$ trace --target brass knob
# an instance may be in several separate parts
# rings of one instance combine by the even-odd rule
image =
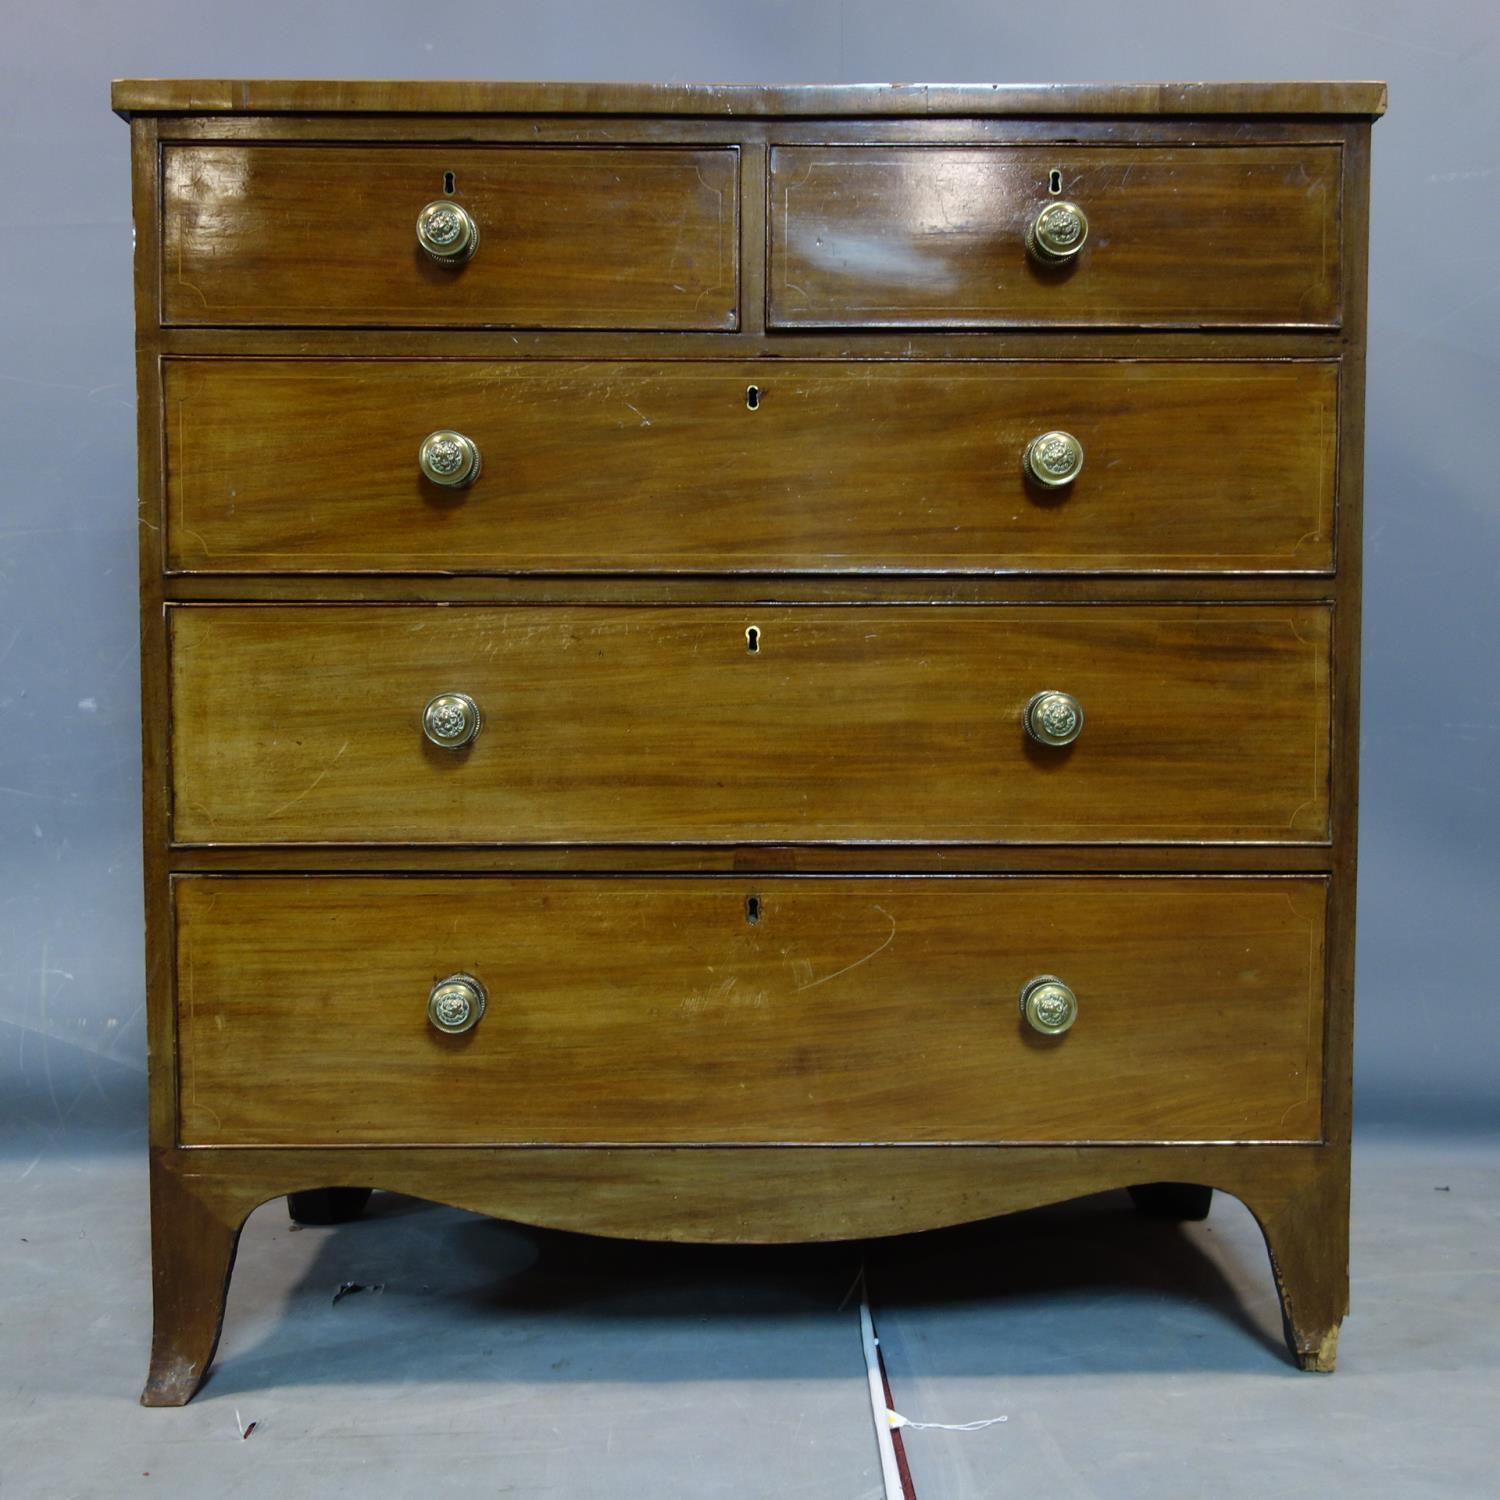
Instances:
[[[1083,247],[1088,235],[1088,222],[1084,211],[1076,204],[1063,200],[1054,200],[1043,207],[1027,226],[1026,247],[1032,258],[1045,265],[1059,265],[1074,257]]]
[[[473,1029],[486,1012],[487,994],[482,981],[467,973],[456,973],[437,982],[430,991],[427,1009],[429,1021],[438,1030],[448,1034],[460,1034]]]
[[[439,430],[429,434],[420,445],[418,459],[422,475],[434,483],[448,488],[463,488],[472,484],[481,472],[482,458],[475,442],[463,434],[452,430]]]
[[[428,203],[421,211],[416,222],[417,239],[422,249],[433,259],[443,265],[456,267],[468,261],[474,254],[479,242],[479,229],[471,215],[457,203],[445,198]]]
[[[470,696],[462,693],[445,693],[435,697],[428,702],[423,712],[422,725],[425,736],[432,744],[445,749],[459,749],[472,742],[482,728],[482,717],[477,704]]]
[[[1039,743],[1050,746],[1065,746],[1076,740],[1081,732],[1084,722],[1084,714],[1080,702],[1070,694],[1054,690],[1045,690],[1034,695],[1027,704],[1024,715],[1024,723],[1027,734]]]
[[[1072,1027],[1078,1016],[1078,1000],[1071,988],[1061,980],[1051,975],[1041,975],[1032,979],[1022,988],[1019,999],[1020,1011],[1027,1023],[1037,1032],[1051,1036],[1060,1035]]]
[[[1027,475],[1038,484],[1047,488],[1059,488],[1071,484],[1081,472],[1084,462],[1084,451],[1081,442],[1071,434],[1059,429],[1040,434],[1029,443],[1022,458]]]

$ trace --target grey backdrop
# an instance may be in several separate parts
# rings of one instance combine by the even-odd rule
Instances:
[[[74,1124],[126,1142],[143,1136],[144,1033],[139,856],[131,268],[126,128],[107,111],[111,76],[470,77],[762,82],[1386,78],[1392,112],[1375,128],[1368,443],[1366,650],[1357,1073],[1359,1119],[1496,1125],[1500,1013],[1494,982],[1500,907],[1500,818],[1497,807],[1500,472],[1500,11],[1492,0],[1179,0],[1158,4],[1063,0],[1025,6],[958,0],[693,4],[685,0],[544,0],[534,3],[145,0],[0,0],[0,960],[0,1146],[26,1150]]]

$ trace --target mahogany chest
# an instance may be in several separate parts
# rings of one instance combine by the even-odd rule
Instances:
[[[800,88],[134,81],[114,86],[132,130],[138,335],[144,764],[155,1329],[146,1403],[188,1401],[211,1363],[240,1226],[256,1204],[284,1194],[304,1220],[352,1214],[375,1186],[537,1224],[618,1236],[736,1243],[859,1238],[945,1225],[1120,1186],[1149,1211],[1198,1218],[1216,1187],[1243,1199],[1264,1229],[1297,1363],[1331,1370],[1346,1300],[1368,147],[1380,84]]]

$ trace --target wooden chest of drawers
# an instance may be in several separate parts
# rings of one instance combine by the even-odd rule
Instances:
[[[1118,1186],[1155,1211],[1201,1216],[1212,1187],[1240,1196],[1264,1227],[1296,1362],[1331,1370],[1346,1299],[1368,134],[1385,96],[1378,84],[821,88],[127,82],[114,102],[132,123],[139,353],[143,685],[155,1328],[147,1404],[186,1402],[211,1363],[240,1225],[257,1203],[286,1194],[302,1216],[353,1211],[372,1185],[543,1225],[642,1238],[741,1242],[857,1238],[954,1223]]]

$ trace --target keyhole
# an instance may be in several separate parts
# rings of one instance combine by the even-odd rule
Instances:
[[[1060,194],[1062,190],[1062,175],[1059,169],[1053,169],[1050,174],[1049,181],[1049,192],[1054,195]]]
[[[747,924],[753,926],[758,924],[761,916],[761,901],[758,896],[752,895],[745,900],[745,913]]]
[[[746,404],[748,409],[752,411],[758,410],[761,398],[761,392],[759,386],[751,385],[747,388],[746,397]]]
[[[759,627],[751,626],[746,629],[745,634],[747,644],[746,648],[748,654],[755,654],[759,653],[760,633]]]
[[[455,191],[456,182],[454,172],[448,171],[444,173],[443,184],[443,189],[445,194],[451,196]]]

